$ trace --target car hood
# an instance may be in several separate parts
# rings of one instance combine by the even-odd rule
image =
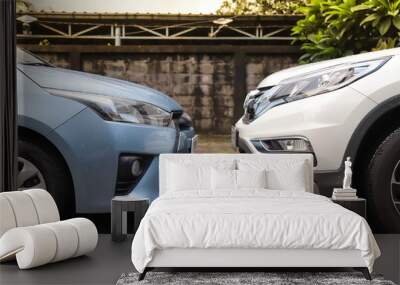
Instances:
[[[391,56],[400,55],[400,48],[389,49],[380,51],[364,53],[356,55],[348,56],[336,59],[323,61],[315,63],[307,64],[289,68],[272,74],[261,81],[257,88],[268,87],[273,86],[279,84],[283,80],[290,78],[299,76],[315,71],[337,65],[342,64],[355,62],[360,61],[377,59],[386,56]]]
[[[52,67],[42,66],[35,66],[21,65],[20,68],[23,72],[40,86],[44,88],[48,88],[65,90],[93,94],[98,94],[115,97],[137,100],[155,105],[167,111],[181,111],[182,107],[174,100],[168,96],[158,91],[145,86],[126,81],[98,75],[82,72]]]

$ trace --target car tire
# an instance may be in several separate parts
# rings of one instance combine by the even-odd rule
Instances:
[[[18,145],[18,168],[19,172],[17,180],[18,180],[18,189],[22,190],[26,188],[35,188],[34,181],[30,180],[26,185],[22,184],[19,177],[24,166],[24,162],[37,169],[40,177],[44,179],[45,190],[46,190],[51,194],[55,201],[59,210],[61,219],[72,218],[75,214],[75,200],[72,180],[64,161],[57,152],[47,145],[38,141],[19,140]],[[43,183],[38,183],[36,188],[43,186]]]
[[[367,216],[373,230],[377,233],[400,233],[400,128],[390,134],[378,147],[369,164],[367,175],[368,175],[366,194],[368,211]]]

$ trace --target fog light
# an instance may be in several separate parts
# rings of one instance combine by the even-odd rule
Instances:
[[[286,139],[279,139],[261,140],[261,142],[264,147],[267,151],[278,151],[299,152],[313,152],[313,150],[311,144],[306,140],[302,138],[288,138]]]
[[[118,169],[116,185],[116,195],[123,195],[131,191],[136,185],[140,180],[146,171],[152,160],[152,156],[147,155],[129,154],[122,154],[119,158],[118,165]]]
[[[287,137],[285,138],[258,139],[251,140],[251,142],[258,152],[265,153],[270,153],[268,152],[277,153],[312,153],[314,157],[314,167],[318,164],[312,147],[310,142],[306,138],[302,137]]]
[[[131,172],[133,176],[138,176],[142,174],[142,170],[141,163],[139,159],[135,159],[132,161]]]

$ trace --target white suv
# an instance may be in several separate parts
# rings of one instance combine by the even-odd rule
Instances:
[[[331,195],[333,187],[342,185],[343,175],[343,162],[346,156],[351,156],[353,161],[353,187],[357,188],[359,196],[367,198],[368,212],[368,219],[376,232],[400,232],[400,48],[366,53],[287,69],[273,74],[264,79],[257,88],[248,94],[244,103],[244,115],[233,128],[232,141],[241,152],[261,153],[278,152],[290,152],[294,153],[305,152],[313,153],[315,160],[315,180],[319,187],[319,192],[327,196]]]

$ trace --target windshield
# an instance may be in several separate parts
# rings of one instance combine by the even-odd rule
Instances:
[[[25,50],[18,48],[17,49],[17,62],[18,64],[29,65],[51,66],[51,65],[42,59],[30,53]]]

